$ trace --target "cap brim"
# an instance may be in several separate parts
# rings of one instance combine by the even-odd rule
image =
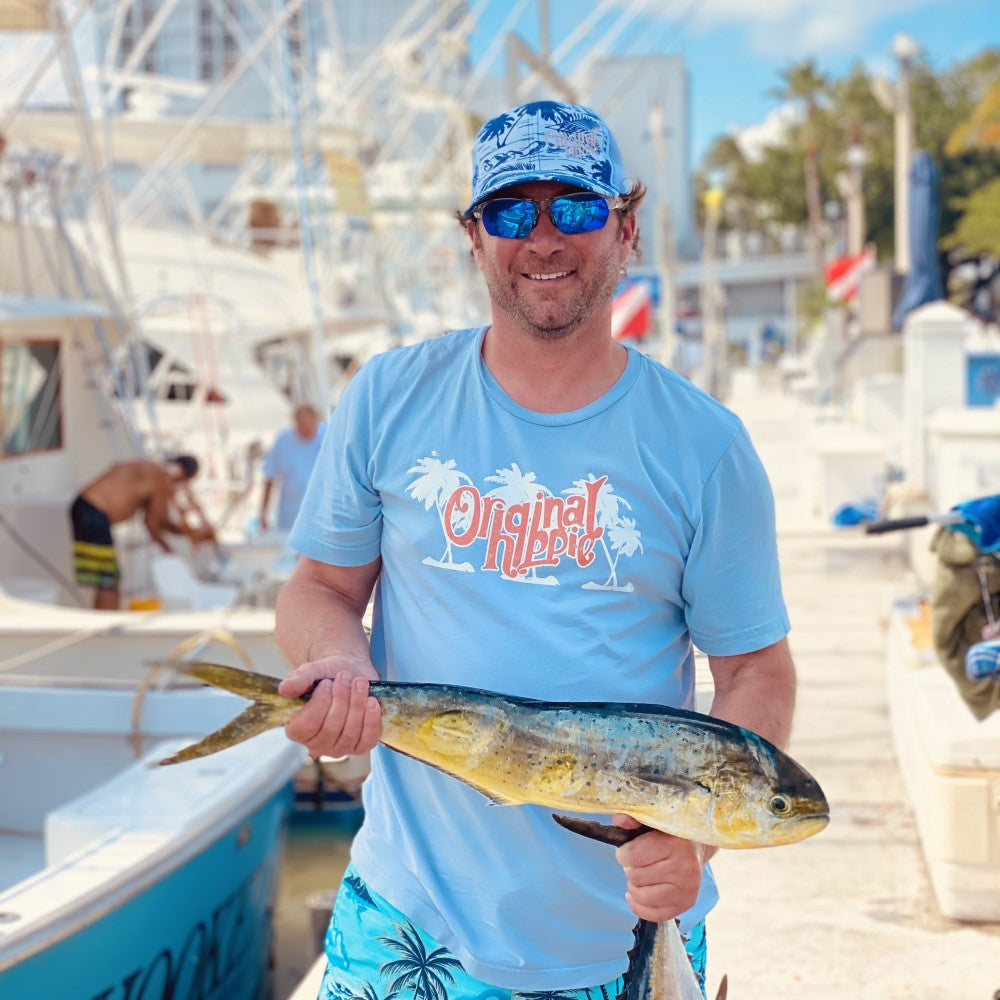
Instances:
[[[476,205],[497,192],[516,185],[535,182],[549,182],[562,183],[613,198],[626,193],[617,190],[612,185],[604,184],[591,177],[571,172],[542,172],[531,170],[513,171],[501,177],[478,194],[465,210],[465,214],[469,214]]]

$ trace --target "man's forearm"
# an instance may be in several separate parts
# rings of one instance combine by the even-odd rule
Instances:
[[[363,610],[335,591],[316,581],[293,576],[281,590],[277,601],[275,637],[279,648],[293,667],[330,656],[338,656],[356,660],[370,670],[370,653],[368,639],[362,620]]]
[[[758,733],[782,749],[786,749],[790,737],[795,700],[796,680],[794,665],[786,639],[762,650],[736,657],[709,657],[716,686],[710,714]]]

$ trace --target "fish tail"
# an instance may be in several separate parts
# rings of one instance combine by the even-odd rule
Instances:
[[[236,667],[201,661],[163,660],[150,662],[152,667],[166,667],[199,680],[206,684],[229,691],[253,701],[267,700],[281,697],[277,691],[280,679],[272,676],[258,673]]]
[[[168,765],[187,761],[210,755],[228,747],[244,741],[284,723],[273,706],[265,703],[255,702],[228,723],[206,736],[201,740],[184,748],[176,753],[159,761],[159,765]]]

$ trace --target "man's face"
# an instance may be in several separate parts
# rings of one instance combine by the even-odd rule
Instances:
[[[299,437],[304,440],[311,440],[317,433],[319,422],[317,415],[311,410],[307,410],[303,409],[296,412],[294,416],[296,431]]]
[[[610,313],[612,297],[619,281],[621,268],[630,253],[635,225],[635,218],[623,219],[613,210],[603,229],[575,235],[561,234],[544,211],[530,234],[525,239],[508,239],[487,235],[480,221],[470,228],[474,256],[486,282],[494,310],[539,339],[560,340],[603,311]],[[504,189],[490,197],[523,197],[542,200],[579,189],[557,182],[533,182]]]

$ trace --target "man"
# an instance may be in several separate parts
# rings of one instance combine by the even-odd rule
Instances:
[[[166,534],[185,535],[194,543],[216,540],[214,530],[208,525],[186,486],[198,473],[198,461],[190,455],[180,455],[163,462],[151,460],[134,460],[117,463],[85,487],[75,499],[70,511],[74,541],[74,564],[77,584],[95,588],[94,607],[100,610],[117,610],[120,606],[120,571],[115,552],[111,526],[127,520],[142,509],[149,536],[166,552],[171,551]],[[192,510],[202,517],[202,524],[189,527],[184,517]]]
[[[773,500],[764,472],[739,419],[691,384],[611,337],[612,294],[638,237],[635,211],[645,189],[626,178],[617,145],[602,120],[583,107],[542,101],[508,110],[482,127],[473,146],[472,203],[460,217],[491,298],[491,324],[382,354],[362,367],[340,400],[290,541],[304,556],[279,598],[276,635],[294,669],[280,690],[295,697],[321,681],[286,731],[315,754],[372,754],[372,772],[364,787],[365,818],[331,919],[324,995],[385,991],[393,960],[408,946],[436,954],[452,1000],[506,991],[616,996],[636,915],[658,922],[679,916],[693,965],[704,983],[704,917],[717,897],[706,862],[713,848],[650,831],[614,852],[561,831],[543,808],[493,806],[477,793],[433,769],[377,745],[381,712],[367,685],[374,678],[455,683],[548,700],[631,701],[694,707],[694,643],[707,653],[715,684],[712,713],[786,745],[795,695],[776,553]],[[375,599],[370,647],[361,622],[374,587]]]
[[[269,527],[268,510],[275,480],[280,480],[277,527],[282,532],[289,532],[297,514],[321,445],[325,424],[321,423],[318,411],[310,404],[299,404],[293,412],[293,427],[285,429],[277,435],[263,462],[264,485],[259,518],[260,531],[267,531]]]

